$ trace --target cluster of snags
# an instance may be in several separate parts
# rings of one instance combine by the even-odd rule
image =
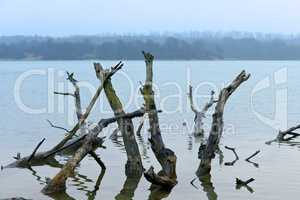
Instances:
[[[33,171],[32,166],[51,165],[49,166],[62,168],[52,179],[47,180],[46,185],[42,190],[43,194],[52,195],[66,190],[66,182],[68,178],[74,174],[74,170],[82,160],[88,155],[94,158],[103,170],[99,177],[103,177],[106,168],[105,165],[95,152],[98,147],[106,148],[103,145],[105,137],[99,137],[100,132],[111,123],[117,122],[118,127],[111,137],[115,138],[120,131],[127,156],[127,161],[125,167],[125,173],[127,177],[124,187],[125,187],[127,180],[135,180],[139,181],[142,175],[152,184],[152,191],[172,189],[177,183],[176,166],[177,157],[173,151],[165,146],[160,130],[158,114],[161,110],[157,110],[152,86],[153,80],[153,63],[154,57],[149,53],[143,52],[146,65],[146,79],[140,90],[144,100],[144,107],[130,113],[126,113],[112,83],[112,76],[123,67],[122,61],[108,69],[104,69],[100,63],[94,63],[95,72],[100,84],[90,102],[83,113],[81,104],[80,91],[73,73],[67,73],[67,79],[73,85],[75,89],[73,93],[65,92],[53,92],[58,95],[70,96],[75,99],[76,114],[78,121],[70,131],[66,129],[55,125],[49,121],[51,127],[64,130],[67,134],[59,143],[49,150],[44,152],[38,152],[38,150],[45,140],[45,137],[35,148],[31,155],[22,157],[19,152],[15,158],[16,161],[2,168],[27,168]],[[203,186],[210,196],[217,196],[211,189],[213,187],[211,181],[211,163],[217,152],[222,158],[222,152],[219,147],[220,140],[222,136],[223,128],[223,116],[225,105],[231,94],[244,82],[251,76],[243,70],[229,85],[221,90],[216,101],[214,97],[215,92],[211,91],[211,98],[201,111],[197,110],[193,102],[192,86],[190,86],[188,94],[192,110],[195,114],[194,136],[199,137],[204,137],[203,123],[203,119],[211,106],[215,105],[215,109],[213,114],[211,127],[207,141],[200,145],[198,156],[201,161],[197,170],[196,174]],[[147,170],[144,169],[137,141],[135,135],[139,136],[145,119],[146,114],[148,119],[150,136],[149,140],[152,150],[162,169],[157,174],[152,166]],[[92,126],[87,123],[87,119],[100,95],[103,90],[115,117],[102,119]],[[300,127],[298,126],[278,134],[277,138],[267,143],[289,141],[300,135],[292,132]],[[56,160],[55,156],[65,154],[67,152],[73,156],[63,165]],[[247,185],[255,179],[251,178],[245,182],[237,178],[236,181],[237,188],[244,186],[249,190],[252,189]],[[236,157],[234,161],[225,163],[226,166],[232,166],[240,159],[234,148],[225,146],[225,148],[232,151]],[[144,117],[135,134],[132,119],[138,117]],[[258,164],[251,161],[250,159],[257,155],[260,151],[255,152],[245,160],[258,168]],[[286,134],[291,136],[285,139]],[[194,185],[194,179],[190,184]]]

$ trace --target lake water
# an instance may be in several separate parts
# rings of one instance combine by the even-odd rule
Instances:
[[[296,61],[155,61],[154,70],[158,108],[162,109],[163,113],[159,114],[161,127],[165,144],[176,152],[177,158],[177,167],[178,183],[170,193],[150,195],[150,184],[142,177],[138,183],[125,182],[124,168],[126,157],[121,139],[117,142],[108,138],[116,126],[115,124],[108,127],[101,135],[108,136],[105,142],[106,149],[96,150],[108,167],[96,194],[92,192],[101,171],[99,167],[93,159],[88,157],[81,162],[73,178],[68,179],[66,195],[54,198],[59,199],[92,199],[91,195],[96,195],[95,199],[170,199],[174,200],[191,199],[216,199],[227,200],[256,199],[267,200],[296,199],[300,194],[300,170],[299,147],[296,141],[292,144],[278,145],[266,145],[265,142],[275,138],[279,129],[283,129],[300,123],[300,83],[299,79],[300,69],[300,62]],[[24,156],[30,154],[42,137],[47,139],[40,150],[46,150],[58,142],[64,135],[63,131],[51,128],[45,119],[70,129],[75,119],[73,100],[69,97],[52,96],[53,91],[66,91],[72,89],[65,79],[65,71],[74,72],[81,85],[81,92],[83,108],[87,105],[94,89],[99,85],[94,73],[93,61],[4,61],[0,63],[0,92],[1,96],[0,107],[1,118],[0,123],[0,164],[5,165],[13,161],[13,157],[19,152]],[[187,89],[189,82],[194,86],[195,100],[201,108],[208,100],[208,95],[213,88],[217,93],[224,85],[232,80],[243,68],[252,75],[229,99],[224,114],[225,131],[221,143],[221,149],[224,154],[224,163],[234,160],[234,155],[224,148],[225,145],[235,147],[241,159],[233,166],[220,165],[218,155],[213,162],[211,180],[213,187],[201,183],[196,179],[193,186],[190,182],[196,177],[195,172],[199,163],[197,156],[200,141],[191,135],[194,116],[187,101]],[[18,197],[29,199],[51,199],[40,192],[45,185],[46,177],[52,178],[60,169],[47,166],[33,167],[34,172],[27,169],[5,169],[0,172],[0,199]],[[138,90],[145,77],[144,61],[125,61],[125,67],[113,77],[112,81],[119,96],[128,112],[138,109],[143,102]],[[143,159],[143,165],[147,170],[152,164],[158,172],[160,167],[147,143],[147,125],[142,132],[142,138],[137,138]],[[103,93],[99,102],[92,111],[89,121],[95,122],[102,118],[113,116]],[[235,177],[245,180],[252,177],[256,180],[248,185],[254,189],[252,193],[245,188],[235,189]],[[252,160],[258,163],[258,168],[243,160],[257,150],[262,151]],[[206,138],[210,127],[212,108],[205,120]],[[103,66],[109,67],[117,61],[103,61]],[[61,163],[65,163],[68,157],[56,157]],[[134,120],[137,129],[140,118]]]

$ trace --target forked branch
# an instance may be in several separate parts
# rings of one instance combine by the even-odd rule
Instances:
[[[217,105],[216,105],[214,113],[212,117],[213,119],[209,137],[199,166],[197,172],[196,171],[197,176],[201,176],[205,175],[209,173],[211,169],[211,161],[215,156],[215,151],[218,149],[219,145],[220,139],[222,136],[224,123],[223,125],[223,116],[225,105],[227,101],[231,95],[241,84],[249,79],[250,75],[251,74],[248,74],[244,71],[242,71],[228,86],[222,89],[219,95]]]

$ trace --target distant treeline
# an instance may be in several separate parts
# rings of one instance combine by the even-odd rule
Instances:
[[[300,39],[298,36],[282,37],[269,35],[233,34],[221,35],[209,34],[205,34],[175,35],[121,36],[114,35],[108,36],[76,36],[59,38],[32,36],[18,36],[0,37],[0,59],[4,60],[15,59],[39,59],[43,60],[86,59],[109,59],[113,60],[117,59],[134,60],[142,58],[141,53],[142,50],[149,51],[155,55],[157,59],[171,60],[180,59],[184,60],[197,59],[242,59],[255,60],[253,59],[268,60],[275,59],[277,60],[300,59]]]

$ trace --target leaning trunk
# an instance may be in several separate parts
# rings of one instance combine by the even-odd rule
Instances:
[[[135,137],[134,127],[131,119],[127,118],[128,119],[121,118],[117,120],[119,130],[121,131],[128,160],[127,161],[125,169],[125,175],[130,176],[136,175],[138,176],[142,174],[143,170],[142,162],[138,146]],[[110,78],[103,85],[106,96],[115,116],[124,115],[125,113],[121,102],[115,91]],[[107,70],[104,70],[99,63],[95,63],[94,65],[97,77],[102,81],[105,80],[102,78],[106,76]]]

